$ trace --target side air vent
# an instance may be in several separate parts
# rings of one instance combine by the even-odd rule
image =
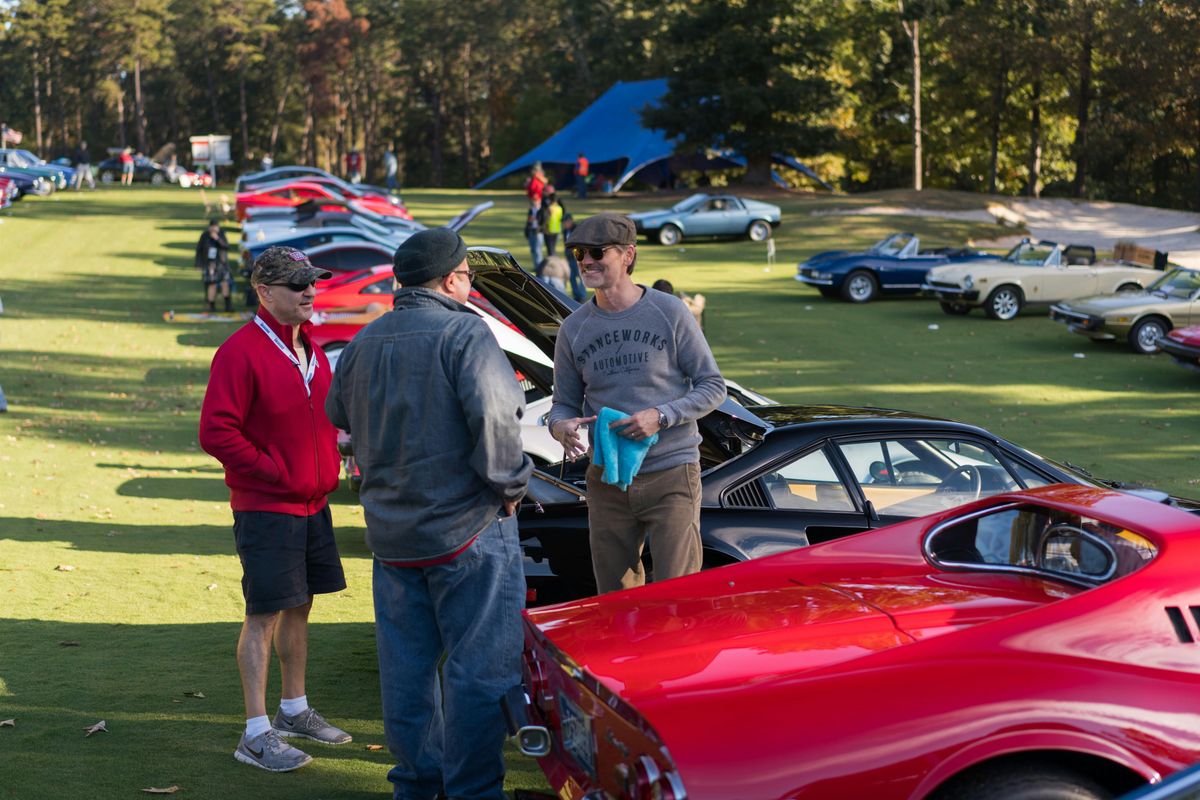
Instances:
[[[1196,640],[1181,609],[1177,607],[1166,607],[1165,610],[1179,640],[1183,643],[1194,643]],[[1190,606],[1189,610],[1198,627],[1200,627],[1200,606]]]
[[[766,509],[770,508],[769,501],[761,485],[759,480],[755,479],[726,493],[724,500],[727,507]]]

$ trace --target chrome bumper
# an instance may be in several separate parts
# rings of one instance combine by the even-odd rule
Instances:
[[[834,282],[832,278],[816,278],[798,273],[794,276],[796,281],[809,285],[820,286],[832,286]]]

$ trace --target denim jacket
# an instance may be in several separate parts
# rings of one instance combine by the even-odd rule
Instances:
[[[432,290],[419,287],[401,289],[396,292],[394,311],[367,325],[343,350],[325,407],[333,424],[350,432],[363,479],[360,495],[367,523],[366,543],[378,558],[390,561],[428,561],[457,551],[494,518],[504,501],[521,499],[532,469],[532,461],[522,450],[518,424],[524,413],[524,399],[511,366],[484,321],[471,310]]]

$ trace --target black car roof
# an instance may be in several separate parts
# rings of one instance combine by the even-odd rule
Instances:
[[[905,420],[920,422],[936,421],[940,423],[951,422],[945,419],[901,410],[870,407],[859,407],[835,405],[778,405],[776,406],[755,406],[753,410],[756,415],[777,428],[818,423],[861,422],[874,419],[889,423]]]

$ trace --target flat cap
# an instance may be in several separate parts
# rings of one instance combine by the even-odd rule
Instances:
[[[467,253],[467,245],[460,235],[454,231],[440,227],[419,231],[403,242],[396,250],[393,261],[393,274],[402,287],[417,286],[446,275],[463,262]]]
[[[332,277],[331,272],[312,265],[305,253],[295,248],[284,246],[268,247],[255,261],[250,281],[254,285],[264,285],[294,283],[310,283]]]
[[[576,223],[567,241],[567,245],[600,246],[613,244],[622,245],[630,245],[636,243],[636,225],[626,216],[610,212],[602,212]]]

